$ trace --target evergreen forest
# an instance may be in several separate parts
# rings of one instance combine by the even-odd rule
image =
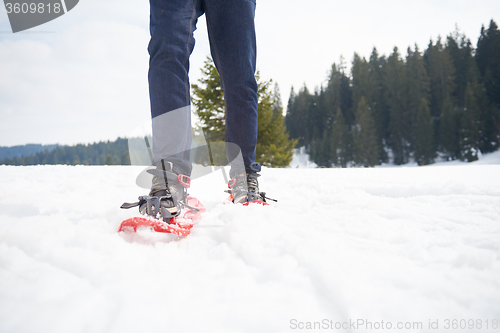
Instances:
[[[322,167],[373,166],[383,163],[392,163],[399,165],[414,161],[421,165],[433,164],[436,159],[474,161],[483,153],[493,152],[500,147],[500,32],[496,23],[492,20],[488,28],[483,26],[475,49],[469,38],[457,31],[443,39],[431,40],[424,51],[416,46],[407,49],[404,55],[396,47],[389,56],[380,55],[375,47],[368,60],[354,53],[350,73],[346,73],[346,67],[342,60],[332,65],[326,84],[311,92],[305,86],[297,92],[292,88],[287,108],[285,123],[291,139],[299,139],[298,146],[305,147],[311,158],[317,165]]]
[[[0,165],[34,165],[45,164],[54,165],[58,164],[75,165],[130,165],[130,160],[128,146],[128,139],[122,138],[118,138],[117,140],[90,144],[80,144],[73,146],[64,146],[60,145],[50,146],[33,154],[10,157],[0,160]],[[19,146],[20,149],[25,146]]]

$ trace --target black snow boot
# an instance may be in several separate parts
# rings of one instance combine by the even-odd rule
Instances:
[[[174,166],[172,162],[162,160],[157,164],[156,169],[147,170],[153,175],[152,187],[149,196],[149,200],[141,204],[139,209],[142,214],[151,216],[155,216],[158,214],[165,219],[179,215],[187,197],[187,189],[190,185],[190,177],[181,173],[183,172]],[[159,201],[161,209],[157,209],[155,204],[151,204],[150,201]],[[168,213],[155,210],[166,210]]]
[[[231,195],[233,203],[245,203],[255,201],[260,201],[265,203],[267,199],[274,201],[276,200],[266,197],[266,192],[260,192],[259,187],[258,177],[260,177],[261,166],[257,163],[253,162],[248,170],[239,170],[235,171],[231,170],[231,179],[228,184],[229,189],[228,191]]]
[[[258,181],[257,179],[260,175],[256,172],[239,172],[228,182],[229,192],[232,196],[232,201],[235,203],[243,203],[257,200],[261,200]]]

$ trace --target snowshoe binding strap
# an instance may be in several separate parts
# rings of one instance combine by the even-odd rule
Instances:
[[[180,214],[180,208],[175,207],[176,213],[172,213],[166,208],[161,206],[161,201],[166,199],[170,199],[172,195],[166,195],[164,196],[140,196],[138,202],[132,203],[126,203],[122,204],[120,208],[124,209],[128,209],[139,206],[140,207],[145,205],[145,213],[150,216],[156,219],[160,219],[167,220],[177,216]]]
[[[267,200],[272,200],[270,201],[278,202],[278,200],[270,198],[266,196],[266,192],[259,192],[258,194],[262,200],[262,201],[267,202]]]
[[[135,207],[140,206],[141,202],[139,200],[138,202],[132,203],[126,203],[126,202],[121,205],[120,208],[123,209],[129,209]]]
[[[154,176],[164,177],[164,179],[166,178],[168,182],[177,182],[183,186],[184,187],[189,188],[190,186],[190,177],[186,175],[180,174],[176,174],[171,172],[159,170],[157,169],[151,169],[146,171],[148,172],[148,173]]]

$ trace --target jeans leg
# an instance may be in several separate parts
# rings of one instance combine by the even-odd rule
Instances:
[[[150,28],[151,38],[148,48],[150,56],[150,64],[148,76],[153,127],[153,157],[156,164],[163,158],[172,162],[189,175],[191,171],[191,165],[189,159],[189,153],[192,138],[190,100],[190,87],[188,75],[189,69],[189,57],[193,50],[195,42],[193,33],[196,28],[197,18],[203,14],[201,0],[150,0]]]
[[[249,0],[205,0],[204,5],[208,28],[212,57],[221,77],[226,105],[226,141],[238,145],[241,150],[245,167],[250,172],[250,165],[256,160],[257,128],[258,123],[257,100],[257,85],[255,77],[256,63],[256,42],[254,21],[255,11],[255,1]],[[230,160],[236,156],[227,156]]]

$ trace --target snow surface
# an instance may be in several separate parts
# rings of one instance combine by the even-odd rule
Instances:
[[[204,203],[209,211],[186,239],[143,231],[137,234],[117,234],[118,225],[123,219],[136,215],[136,210],[119,210],[122,203],[147,192],[134,184],[141,167],[72,167],[68,166],[0,167],[0,332],[287,332],[304,331],[367,332],[383,331],[360,326],[345,326],[361,320],[392,325],[392,332],[443,332],[446,319],[482,320],[483,329],[445,330],[449,332],[499,331],[484,328],[500,318],[500,153],[495,153],[476,162],[413,168],[329,169],[264,169],[260,179],[261,189],[280,201],[267,207],[223,205],[225,185],[220,171],[193,181],[191,192]],[[422,329],[397,329],[395,325],[422,322]],[[438,322],[440,330],[429,330],[429,320]],[[328,328],[305,329],[319,323],[332,325]],[[335,324],[344,324],[345,329],[335,329]]]

